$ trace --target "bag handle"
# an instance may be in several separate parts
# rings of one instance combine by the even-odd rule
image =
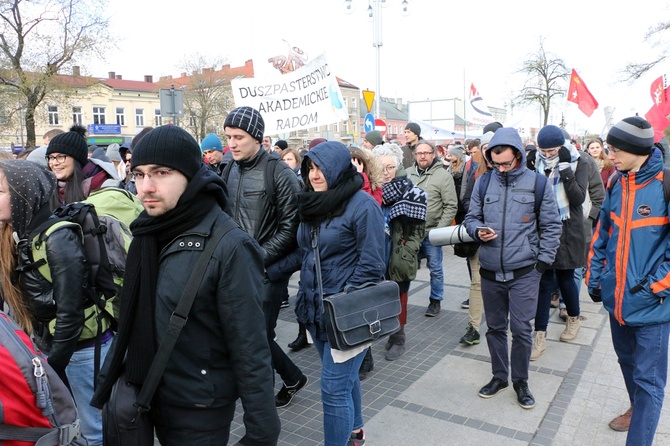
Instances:
[[[151,406],[151,401],[182,329],[186,323],[194,300],[205,273],[206,269],[215,249],[225,234],[238,226],[230,217],[224,221],[213,233],[199,257],[192,273],[183,291],[177,306],[172,314],[164,337],[159,346],[148,372],[147,377],[141,388],[135,403],[137,410],[136,418],[131,423],[138,419],[140,414],[149,410]]]

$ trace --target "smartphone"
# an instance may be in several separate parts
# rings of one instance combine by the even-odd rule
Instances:
[[[476,231],[481,231],[490,234],[495,234],[495,232],[492,228],[488,227],[481,226],[476,228],[478,230]]]

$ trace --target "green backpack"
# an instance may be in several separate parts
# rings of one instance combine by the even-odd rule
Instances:
[[[44,278],[51,282],[52,278],[46,254],[45,243],[51,234],[64,228],[71,228],[80,234],[86,257],[91,269],[89,283],[96,292],[90,296],[92,302],[85,310],[85,324],[80,340],[92,339],[111,328],[115,330],[119,304],[118,299],[123,283],[127,253],[132,237],[129,226],[143,210],[141,202],[131,193],[123,189],[115,187],[105,187],[91,193],[86,200],[62,206],[55,210],[49,219],[32,233],[30,237],[31,254],[33,262],[32,267],[37,269]],[[55,319],[49,323],[49,331],[53,334],[55,327]]]

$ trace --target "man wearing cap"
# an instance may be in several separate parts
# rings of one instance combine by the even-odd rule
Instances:
[[[286,163],[280,162],[277,153],[267,153],[263,148],[264,121],[259,111],[244,105],[231,111],[224,122],[224,128],[233,161],[225,166],[221,175],[227,185],[230,198],[226,211],[239,225],[261,245],[266,268],[292,252],[298,246],[296,237],[299,222],[297,195],[301,190],[297,176]],[[266,320],[266,328],[272,356],[272,364],[284,383],[276,398],[276,407],[283,407],[289,404],[295,394],[307,384],[307,377],[290,359],[274,339],[274,331],[282,301],[285,295],[290,277],[284,277],[271,279],[266,275],[263,281],[265,290],[263,307]],[[265,184],[272,184],[274,191],[270,194]]]
[[[421,137],[421,127],[416,123],[410,122],[405,126],[404,133],[407,141],[405,145],[402,149],[403,151],[403,165],[405,169],[406,169],[412,166],[415,160],[414,156],[414,152],[416,148],[419,143],[425,141]]]
[[[365,138],[362,144],[363,148],[371,150],[378,145],[383,144],[383,140],[381,132],[376,130],[366,133]]]
[[[246,431],[242,444],[276,445],[280,430],[280,422],[273,401],[272,369],[262,310],[263,253],[257,243],[236,225],[224,211],[227,201],[224,181],[203,163],[199,145],[187,132],[177,126],[161,126],[146,134],[134,148],[132,163],[139,198],[145,209],[130,227],[134,237],[129,250],[118,329],[113,352],[107,355],[91,405],[100,408],[109,400],[113,385],[123,373],[123,381],[142,386],[192,271],[216,227],[233,226],[218,243],[197,291],[192,308],[172,351],[151,406],[151,419],[154,423],[158,439],[162,445],[209,444],[227,444],[237,398],[241,398]]]
[[[223,149],[221,141],[217,135],[213,133],[209,133],[202,141],[200,145],[202,152],[206,159],[211,169],[215,172],[219,173],[222,168],[221,162],[223,158]]]
[[[617,171],[610,179],[592,243],[586,282],[592,301],[601,302],[610,315],[610,324],[613,346],[618,358],[631,405],[627,412],[609,422],[612,429],[623,431],[628,430],[627,445],[652,445],[660,417],[667,377],[669,335],[670,331],[670,260],[670,226],[667,221],[670,210],[664,192],[664,170],[662,153],[654,145],[654,130],[646,120],[638,116],[623,119],[611,128],[606,138],[609,149],[608,158],[613,161]]]
[[[529,367],[532,344],[532,320],[536,313],[541,275],[553,262],[560,243],[561,222],[552,188],[545,184],[539,211],[535,213],[535,190],[537,174],[527,169],[524,148],[516,128],[502,128],[496,131],[483,155],[493,169],[475,183],[464,224],[469,235],[480,242],[479,255],[482,296],[487,327],[486,338],[490,354],[493,378],[478,391],[481,398],[491,398],[508,387],[510,372],[518,404],[526,410],[535,407],[535,400],[528,387]],[[508,331],[512,333],[511,355],[509,351]]]

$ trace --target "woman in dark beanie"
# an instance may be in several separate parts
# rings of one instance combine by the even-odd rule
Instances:
[[[50,141],[46,153],[46,159],[49,167],[54,173],[58,181],[58,201],[63,204],[81,201],[87,198],[90,192],[108,186],[120,187],[120,182],[113,164],[96,159],[88,158],[88,148],[85,137],[86,129],[78,124],[70,127],[70,131],[59,134]]]
[[[51,275],[51,280],[46,279],[33,261],[30,236],[51,214],[51,203],[57,187],[54,174],[38,163],[24,160],[2,160],[0,164],[0,221],[2,225],[2,247],[0,259],[0,292],[10,307],[12,316],[26,332],[31,334],[39,346],[48,356],[49,364],[69,386],[78,407],[82,431],[89,445],[102,445],[102,422],[100,412],[88,404],[93,394],[94,378],[95,333],[85,327],[85,307],[90,304],[89,294],[94,293],[88,282],[89,267],[81,240],[81,233],[69,226],[61,227],[50,233],[43,243],[48,260],[48,271]],[[101,360],[105,358],[111,344],[112,331],[103,327],[100,350]]]

